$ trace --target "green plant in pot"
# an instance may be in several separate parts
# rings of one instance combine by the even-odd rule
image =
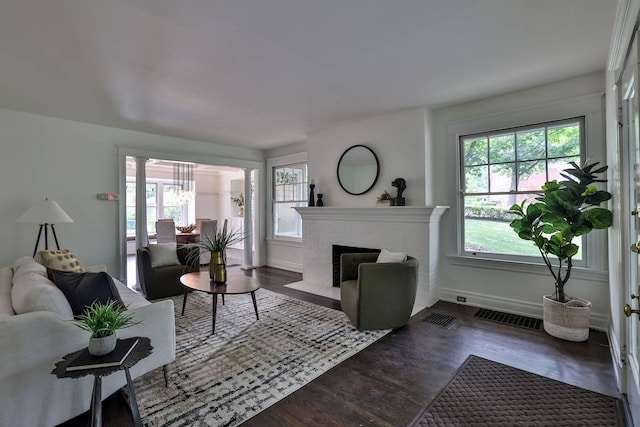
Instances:
[[[134,316],[126,312],[127,308],[120,302],[110,300],[106,303],[96,301],[86,308],[81,314],[77,316],[74,322],[78,327],[91,333],[88,349],[91,355],[98,356],[107,354],[114,350],[116,345],[116,330],[129,327],[139,323],[134,320]]]
[[[572,258],[579,252],[579,246],[573,243],[574,238],[590,233],[593,229],[606,229],[612,225],[612,211],[599,206],[611,198],[611,193],[597,188],[594,184],[607,182],[598,176],[606,172],[607,166],[597,168],[598,162],[579,166],[574,162],[570,162],[571,168],[566,169],[560,174],[565,180],[558,182],[554,180],[545,183],[535,202],[528,204],[524,201],[520,204],[514,204],[509,210],[518,217],[509,224],[520,238],[532,241],[539,250],[542,257],[555,282],[555,293],[543,297],[544,317],[544,328],[550,335],[573,341],[583,341],[588,338],[591,303],[583,299],[569,297],[565,292],[565,286],[570,279],[573,266]],[[555,256],[557,263],[551,261]]]
[[[217,283],[225,283],[227,279],[226,268],[225,249],[229,246],[240,242],[247,238],[247,235],[239,230],[232,230],[225,228],[214,233],[200,236],[200,242],[194,245],[205,251],[211,252],[211,260],[209,266],[209,273],[212,280]]]

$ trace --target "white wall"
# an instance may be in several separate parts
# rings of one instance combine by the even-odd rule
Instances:
[[[344,207],[374,207],[378,196],[386,190],[395,197],[397,190],[390,185],[395,178],[401,177],[407,180],[407,188],[404,194],[407,206],[425,206],[425,119],[426,109],[421,107],[411,109],[365,121],[345,125],[341,127],[310,135],[307,142],[309,179],[315,179],[315,194],[322,193],[325,206]],[[362,195],[351,195],[342,190],[337,179],[337,164],[345,149],[357,144],[366,145],[374,151],[380,163],[380,171],[378,179],[373,189]]]
[[[454,257],[457,250],[456,231],[457,209],[457,160],[455,136],[450,135],[450,128],[457,123],[483,118],[495,122],[505,115],[521,113],[525,116],[538,105],[551,105],[570,98],[577,98],[596,93],[604,93],[605,78],[603,72],[584,76],[539,87],[478,101],[436,110],[433,113],[434,158],[439,160],[433,163],[434,173],[438,178],[433,187],[435,204],[452,206],[444,218],[442,248],[448,256],[443,257],[441,272],[442,282],[441,299],[455,301],[456,295],[465,296],[468,304],[483,306],[538,316],[542,315],[541,300],[542,294],[553,292],[553,279],[545,268],[526,268],[522,271],[495,263],[466,263]],[[567,286],[567,293],[593,301],[592,325],[606,329],[609,317],[609,292],[606,272],[574,274]],[[593,137],[588,140],[588,155],[598,161],[605,162],[604,141],[604,114],[596,111],[587,125]],[[603,233],[592,257],[600,259],[601,270],[606,269],[606,235]],[[603,105],[598,104],[598,108],[603,111]]]
[[[167,152],[201,154],[252,161],[264,161],[263,151],[207,143],[113,128],[53,118],[0,108],[0,145],[1,149],[0,164],[1,193],[0,218],[0,265],[11,265],[19,256],[32,254],[38,230],[38,225],[16,223],[16,219],[37,201],[48,197],[57,201],[75,222],[71,224],[61,224],[56,227],[61,248],[71,248],[85,265],[107,264],[110,272],[115,274],[118,270],[117,252],[118,204],[124,202],[124,194],[119,202],[100,201],[95,198],[98,193],[118,193],[118,156],[116,146]]]

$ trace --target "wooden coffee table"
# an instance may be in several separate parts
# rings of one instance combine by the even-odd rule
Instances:
[[[217,284],[211,280],[208,271],[188,273],[180,277],[180,282],[184,285],[185,289],[182,311],[183,316],[189,290],[195,290],[209,293],[213,295],[212,308],[212,334],[215,333],[216,312],[217,302],[217,295],[222,295],[224,305],[224,295],[235,294],[243,294],[250,293],[252,298],[253,303],[257,320],[259,320],[257,305],[255,295],[255,291],[260,288],[260,283],[251,277],[235,274],[227,274],[227,283],[221,284]]]

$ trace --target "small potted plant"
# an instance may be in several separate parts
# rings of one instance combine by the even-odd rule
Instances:
[[[127,308],[120,302],[110,300],[106,303],[96,301],[86,308],[82,314],[78,315],[74,323],[79,327],[91,333],[88,347],[89,353],[95,356],[101,356],[109,353],[115,349],[116,345],[116,331],[119,329],[129,327],[140,323],[135,321],[133,315],[126,313]]]
[[[202,235],[198,244],[193,244],[205,251],[211,252],[211,260],[209,266],[209,270],[210,278],[217,283],[226,283],[226,264],[224,251],[229,246],[242,241],[247,238],[247,235],[239,230],[229,230],[225,229],[219,230],[212,234]],[[190,252],[190,254],[198,255],[198,252]]]
[[[555,294],[543,296],[544,326],[545,331],[555,337],[573,341],[583,341],[588,338],[591,303],[585,300],[567,296],[564,288],[570,277],[573,265],[572,259],[579,251],[579,246],[572,242],[575,237],[585,235],[596,229],[606,229],[612,225],[612,211],[598,206],[612,198],[611,193],[598,189],[593,183],[606,182],[606,179],[598,179],[598,175],[606,172],[607,166],[596,168],[599,163],[586,164],[581,168],[574,162],[570,162],[571,168],[565,169],[561,174],[566,180],[558,182],[554,180],[545,183],[535,202],[527,205],[525,200],[520,204],[514,204],[509,210],[518,217],[509,224],[520,238],[532,241],[539,250],[544,262],[555,281]],[[557,266],[551,261],[551,257],[557,257]]]

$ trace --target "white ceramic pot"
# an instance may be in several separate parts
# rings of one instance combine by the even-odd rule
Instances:
[[[88,349],[90,354],[96,356],[100,356],[105,355],[109,353],[115,349],[117,340],[116,339],[116,334],[114,333],[106,337],[96,338],[90,336]]]
[[[578,342],[586,341],[589,336],[589,319],[591,311],[591,302],[583,299],[566,296],[570,300],[565,303],[561,303],[553,299],[551,294],[543,297],[544,321],[544,329],[548,334],[561,339]]]

